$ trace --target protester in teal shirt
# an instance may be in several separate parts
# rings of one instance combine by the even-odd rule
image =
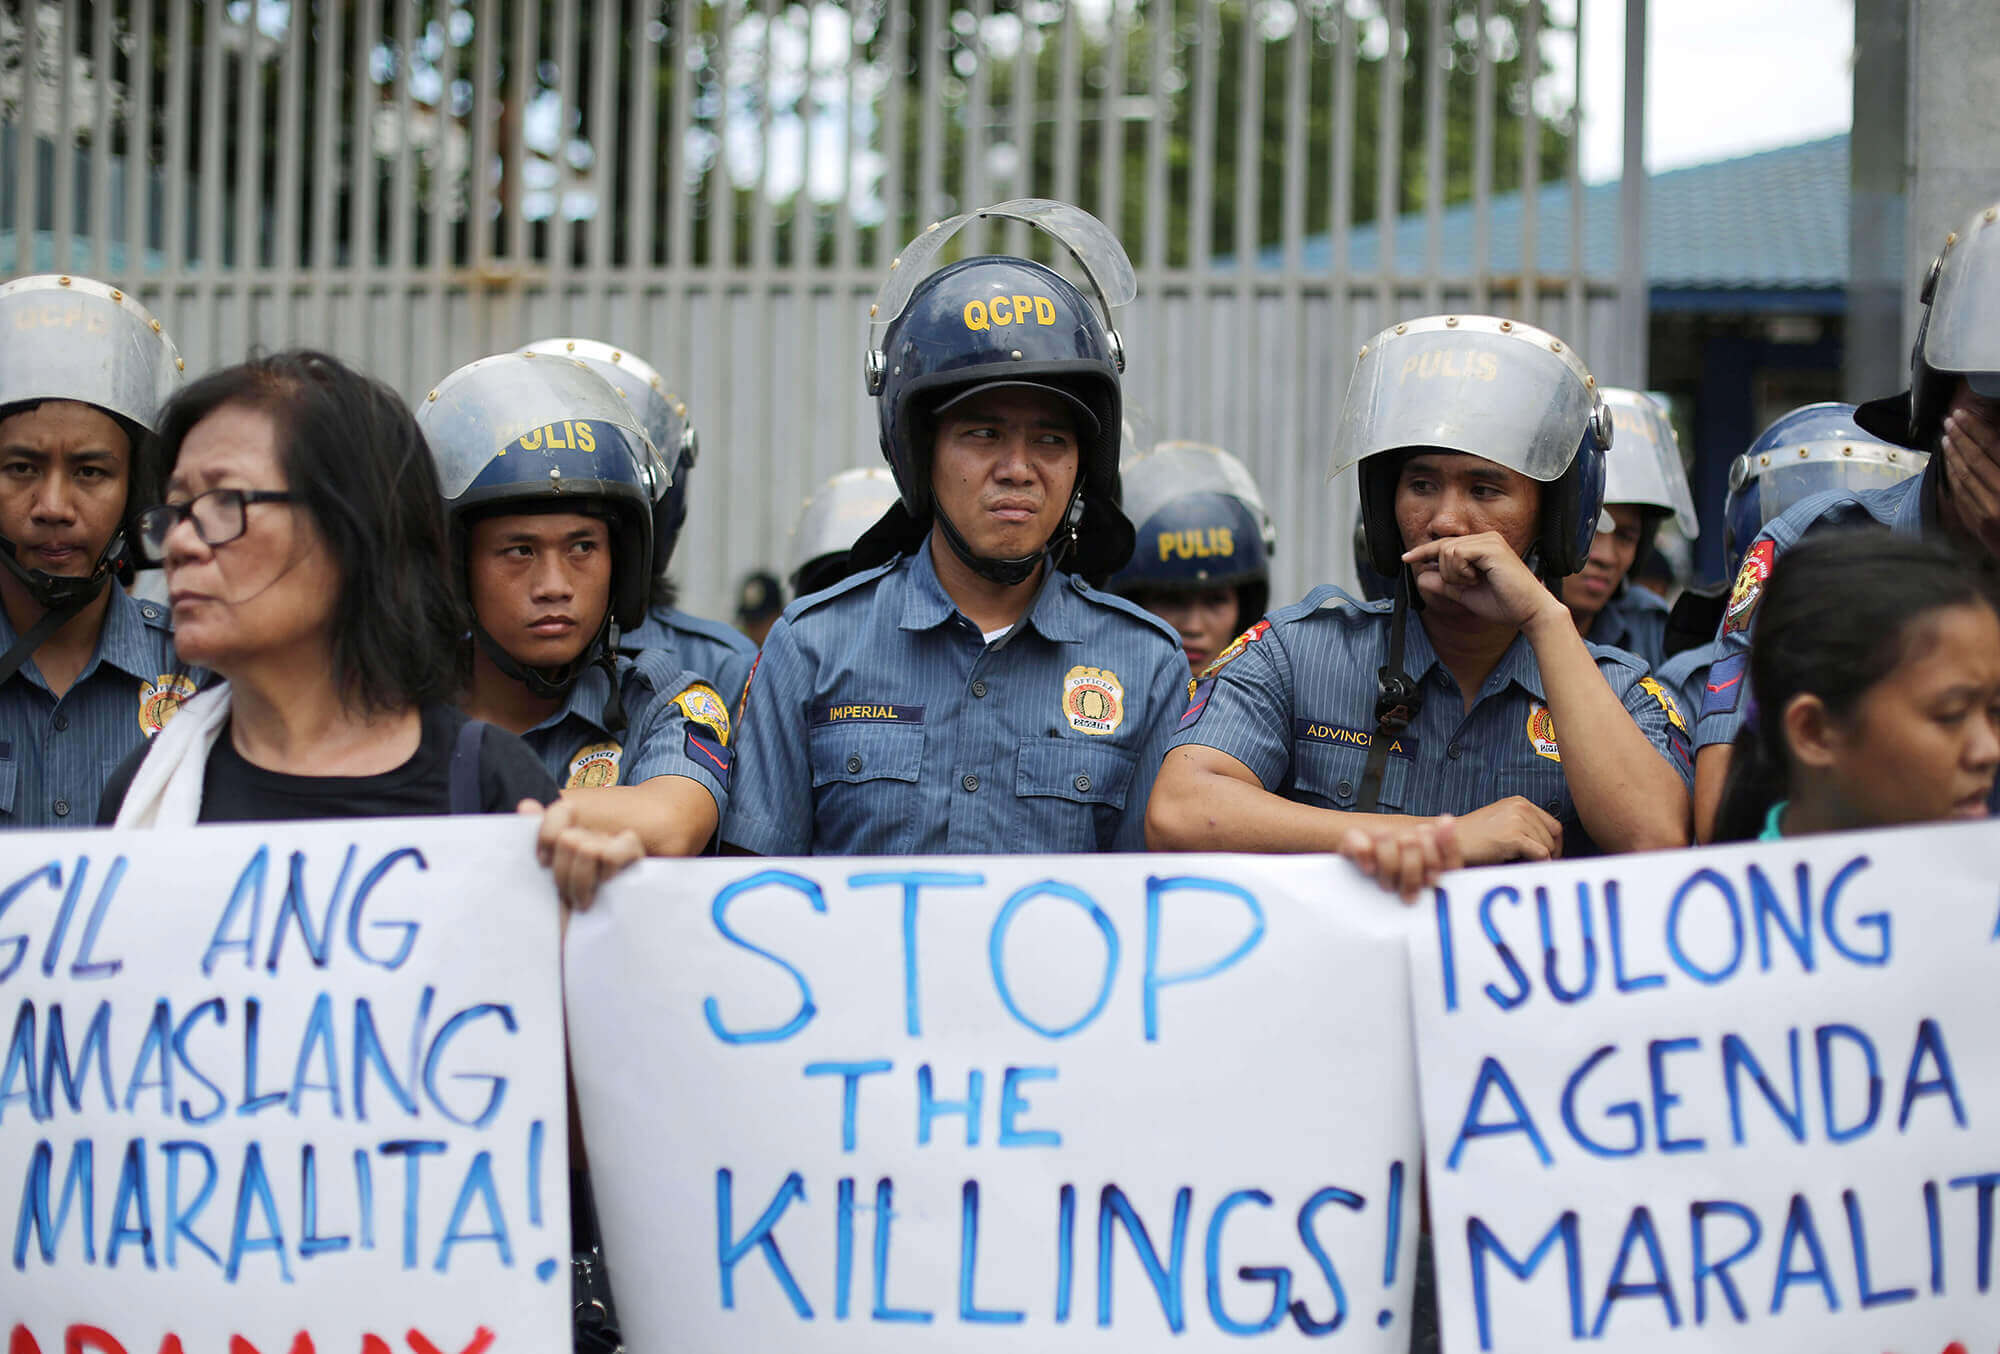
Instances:
[[[1942,547],[1875,528],[1827,531],[1808,537],[1779,559],[1766,590],[1750,655],[1744,722],[1736,737],[1717,821],[1716,840],[1775,840],[1820,832],[1986,817],[2000,762],[2000,613],[1990,583]]]

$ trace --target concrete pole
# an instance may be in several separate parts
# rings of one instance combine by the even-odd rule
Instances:
[[[1644,164],[1647,27],[1648,0],[1626,0],[1625,21],[1623,140],[1619,204],[1620,230],[1618,365],[1614,381],[1643,389],[1648,384],[1649,362],[1648,346],[1649,300],[1646,258],[1645,206],[1646,176]]]
[[[2000,31],[1993,0],[1908,0],[1909,188],[1902,348],[1907,356],[1918,322],[1917,298],[1926,274],[1948,233],[1963,226],[1976,211],[2000,201],[2000,69]]]
[[[1855,402],[1900,390],[1908,377],[1908,341],[1905,337],[1909,145],[1909,59],[1908,22],[1912,0],[1856,0],[1850,156],[1850,261],[1845,329],[1843,385],[1845,398]]]

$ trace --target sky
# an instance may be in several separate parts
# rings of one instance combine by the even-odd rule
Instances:
[[[1654,172],[1741,155],[1846,131],[1851,123],[1853,0],[1649,0],[1645,163]],[[1584,178],[1595,181],[1618,177],[1622,160],[1623,50],[1626,0],[1584,0],[1585,90]]]

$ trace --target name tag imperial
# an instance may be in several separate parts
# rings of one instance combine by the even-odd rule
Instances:
[[[857,703],[851,704],[812,707],[809,711],[810,724],[818,725],[846,722],[878,722],[923,723],[925,706]]]

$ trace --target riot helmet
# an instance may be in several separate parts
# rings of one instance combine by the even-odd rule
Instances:
[[[1120,594],[1225,587],[1237,589],[1243,625],[1266,612],[1269,596],[1269,562],[1276,545],[1275,525],[1251,474],[1239,459],[1217,446],[1173,440],[1126,461],[1121,468],[1124,493],[1123,509],[1136,528],[1136,543],[1131,561],[1108,582]]]
[[[1390,578],[1402,577],[1404,547],[1393,510],[1397,478],[1407,454],[1426,447],[1478,456],[1543,484],[1537,537],[1528,559],[1553,589],[1586,561],[1603,506],[1607,451],[1613,441],[1611,415],[1585,366],[1568,344],[1533,326],[1498,317],[1450,315],[1419,318],[1385,329],[1362,348],[1349,384],[1331,459],[1330,477],[1358,465],[1361,518],[1373,567]]]
[[[568,512],[604,518],[609,528],[613,577],[610,604],[595,636],[576,659],[559,670],[528,668],[512,659],[472,615],[474,640],[500,670],[545,698],[563,696],[593,661],[611,666],[616,630],[638,627],[645,615],[653,554],[652,446],[625,399],[586,364],[574,358],[512,353],[479,359],[452,372],[418,405],[418,419],[437,467],[459,588],[467,598],[469,526],[479,519],[495,515]]]
[[[1683,538],[1692,539],[1700,530],[1677,437],[1665,408],[1642,391],[1607,387],[1600,393],[1612,419],[1617,445],[1606,457],[1604,505],[1627,505],[1639,508],[1643,527],[1635,563],[1647,557],[1662,521],[1671,519]]]
[[[630,352],[599,340],[583,338],[549,338],[526,345],[523,352],[579,359],[605,380],[628,402],[656,453],[648,462],[653,500],[652,573],[656,579],[665,575],[688,512],[689,479],[699,456],[699,439],[683,400],[669,389],[659,371]]]
[[[122,290],[92,279],[69,275],[34,275],[0,283],[0,418],[52,401],[70,401],[91,406],[112,417],[125,432],[129,445],[126,501],[118,528],[84,576],[52,575],[21,563],[15,543],[0,535],[0,562],[48,612],[72,616],[99,593],[127,553],[127,540],[136,539],[135,517],[158,496],[153,431],[164,405],[183,383],[185,363],[158,320]]]
[[[1122,248],[1103,224],[1076,207],[1024,198],[934,224],[899,255],[872,308],[866,386],[877,401],[881,449],[899,488],[900,503],[857,544],[856,562],[867,563],[915,545],[934,517],[952,550],[980,576],[1008,585],[1026,580],[1045,559],[1089,577],[1107,576],[1130,557],[1133,529],[1119,509],[1122,347],[1110,312],[1136,295],[1136,280]],[[949,517],[934,510],[931,475],[938,414],[948,406],[991,389],[1021,386],[1058,397],[1074,416],[1080,457],[1070,502],[1057,531],[1041,549],[1018,559],[977,557]],[[1025,258],[980,255],[930,271],[952,237],[968,223],[980,217],[1026,221],[1056,239],[1080,266],[1097,304],[1053,269]]]
[[[787,574],[794,598],[821,590],[849,575],[848,553],[861,535],[900,499],[892,473],[881,467],[844,470],[830,478],[806,501],[790,535]]]
[[[1862,430],[1852,404],[1825,402],[1801,406],[1774,420],[1730,467],[1725,513],[1726,578],[1734,578],[1751,543],[1767,524],[1807,498],[1829,490],[1856,493],[1885,488],[1921,473],[1930,458],[1924,453],[1893,444]]]
[[[1854,411],[1857,425],[1883,441],[1928,453],[1936,449],[1945,417],[1959,379],[1966,380],[1976,395],[2000,400],[2000,203],[1977,212],[1965,226],[1948,234],[1919,294],[1924,309],[1911,355],[1911,383],[1908,392],[1863,403]]]

